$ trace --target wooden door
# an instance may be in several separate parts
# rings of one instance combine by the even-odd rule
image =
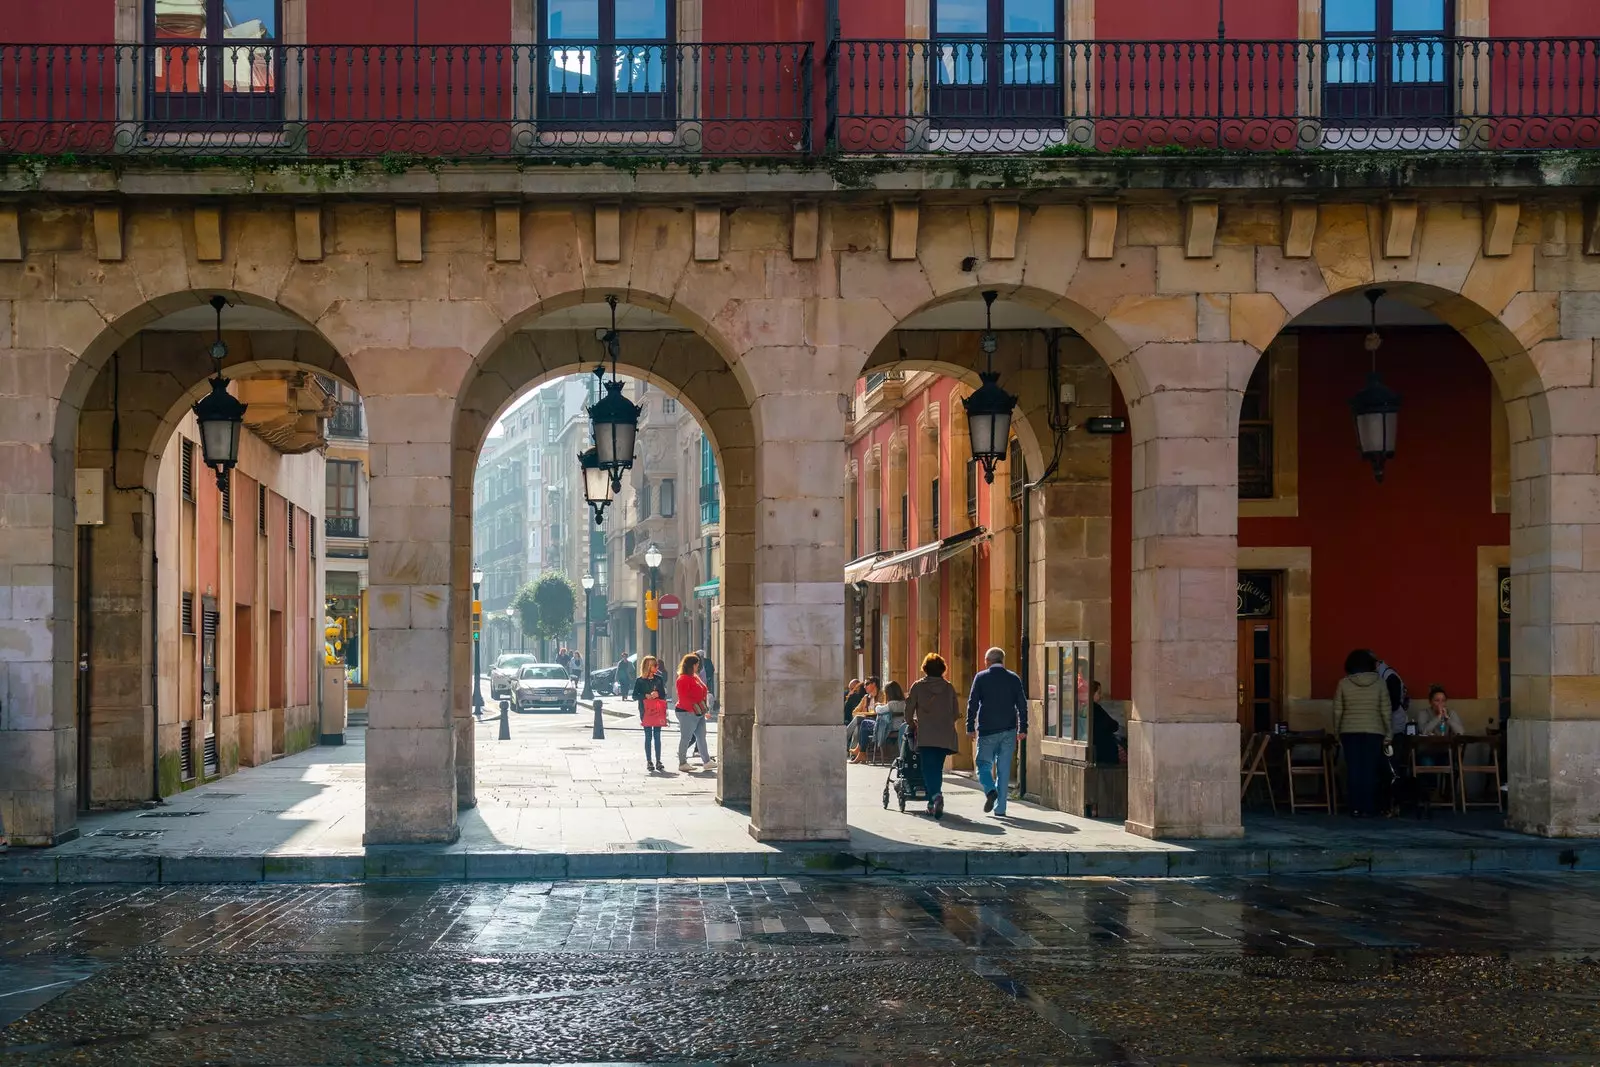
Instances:
[[[1269,732],[1282,717],[1282,622],[1281,601],[1282,575],[1278,572],[1241,572],[1238,577],[1238,719],[1245,733]]]

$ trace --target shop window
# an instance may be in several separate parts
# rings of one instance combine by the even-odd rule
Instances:
[[[277,0],[146,0],[146,38],[157,46],[149,51],[147,118],[156,125],[226,124],[230,126],[275,124],[283,117],[280,90],[282,55],[278,43],[279,13]]]
[[[540,23],[544,30],[546,75],[543,84],[543,122],[583,126],[619,125],[637,129],[670,126],[674,118],[675,50],[672,45],[676,4],[667,0],[540,0]]]
[[[1450,92],[1452,62],[1446,39],[1453,26],[1452,0],[1324,0],[1324,118],[1348,124],[1383,124],[1394,121],[1444,120],[1454,115]]]
[[[1272,499],[1275,491],[1271,377],[1269,356],[1263,356],[1257,363],[1247,386],[1241,406],[1238,463],[1239,499]]]
[[[932,112],[946,125],[996,126],[1040,123],[1044,119],[1059,123],[1063,112],[1060,41],[1062,21],[1061,0],[933,0],[931,59],[933,70]]]

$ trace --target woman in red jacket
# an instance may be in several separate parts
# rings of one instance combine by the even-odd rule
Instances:
[[[678,746],[680,772],[691,772],[695,769],[687,762],[690,744],[697,746],[702,763],[701,771],[712,769],[716,759],[710,755],[706,735],[706,715],[709,692],[696,673],[700,662],[697,656],[689,654],[684,656],[680,664],[680,673],[676,680],[676,714],[680,728],[680,738]]]

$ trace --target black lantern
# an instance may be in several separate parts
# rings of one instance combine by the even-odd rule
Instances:
[[[992,369],[992,359],[997,347],[997,340],[992,327],[992,307],[998,292],[991,290],[982,294],[986,309],[986,328],[980,343],[986,357],[986,370],[980,374],[981,385],[973,394],[963,400],[973,457],[983,467],[986,483],[993,484],[995,465],[1008,455],[1012,415],[1018,399],[998,385],[999,374]]]
[[[1398,418],[1402,397],[1383,384],[1376,367],[1376,354],[1383,341],[1377,327],[1377,304],[1384,294],[1384,289],[1370,289],[1365,294],[1371,305],[1371,328],[1364,345],[1371,357],[1371,368],[1365,387],[1349,401],[1354,419],[1361,455],[1371,464],[1376,481],[1383,482],[1385,462],[1395,455]]]
[[[631,468],[634,463],[637,429],[642,408],[623,397],[624,384],[617,377],[617,364],[620,352],[620,339],[616,326],[617,297],[607,296],[611,314],[611,327],[603,339],[612,363],[612,381],[603,382],[606,394],[588,409],[599,467],[609,474],[613,493],[620,491],[623,472]],[[596,376],[603,380],[604,364],[596,368]]]
[[[611,474],[600,465],[595,447],[591,447],[578,455],[583,478],[585,500],[593,510],[594,520],[597,525],[603,523],[605,509],[613,502],[613,486]]]
[[[228,353],[222,337],[221,322],[222,309],[227,305],[226,299],[218,294],[210,302],[216,313],[216,337],[208,352],[217,364],[217,373],[210,381],[211,391],[192,407],[199,427],[204,462],[216,472],[219,489],[226,492],[228,472],[238,463],[240,432],[247,407],[228,392],[229,381],[221,374],[221,363]]]

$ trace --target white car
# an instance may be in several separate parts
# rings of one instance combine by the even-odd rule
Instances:
[[[522,667],[514,689],[514,706],[519,712],[543,709],[553,709],[575,714],[577,708],[577,687],[567,670],[558,664],[542,664],[534,663]]]
[[[497,700],[510,698],[522,667],[538,662],[536,657],[530,654],[514,653],[508,653],[498,656],[490,672],[491,698]]]

